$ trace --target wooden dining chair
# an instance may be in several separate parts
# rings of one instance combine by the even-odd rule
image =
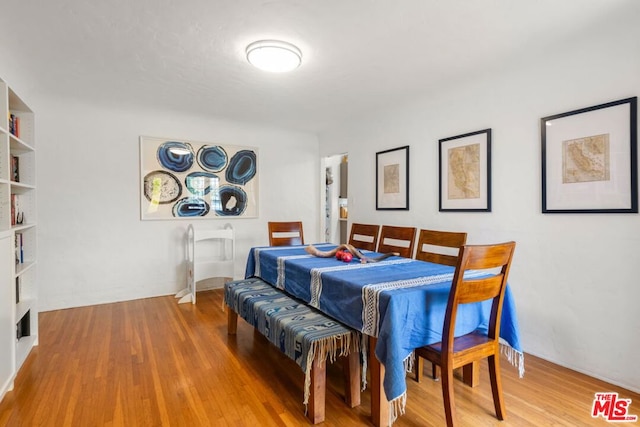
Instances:
[[[298,221],[294,221],[290,222],[268,222],[269,242],[269,246],[283,246],[300,245],[304,244],[303,227],[302,222]]]
[[[348,242],[351,245],[361,250],[366,250],[375,251],[377,247],[379,230],[381,226],[377,225],[369,224],[353,223],[351,227],[350,236]]]
[[[466,244],[467,233],[463,232],[452,232],[421,229],[418,235],[418,241],[416,250],[415,259],[434,263],[452,266],[456,266],[458,259],[459,249]]]
[[[390,253],[394,252],[399,253],[399,256],[407,258],[412,258],[415,241],[416,227],[402,227],[383,225],[381,229],[378,245],[377,252],[384,253]]]
[[[441,342],[416,349],[416,356],[421,357],[441,367],[442,371],[442,389],[447,425],[454,426],[456,421],[454,398],[453,369],[487,358],[494,405],[497,418],[501,420],[505,419],[506,415],[503,399],[500,372],[500,349],[499,342],[502,308],[508,275],[515,247],[515,241],[492,245],[466,245],[462,247],[456,267],[446,309]],[[479,302],[491,299],[491,309],[487,335],[475,331],[459,337],[454,337],[458,305]],[[487,270],[488,277],[480,277],[476,276],[464,278],[465,270]]]
[[[455,266],[457,265],[459,251],[462,246],[466,244],[467,233],[463,232],[455,232],[421,229],[418,235],[418,241],[416,250],[415,259],[444,265]],[[415,380],[420,383],[424,366],[422,358],[416,356],[415,363]],[[435,379],[439,377],[438,369],[436,365],[432,364],[431,368],[432,372],[432,377]]]

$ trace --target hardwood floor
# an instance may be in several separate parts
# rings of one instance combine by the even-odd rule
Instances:
[[[179,304],[173,297],[162,297],[40,313],[40,344],[31,354],[16,378],[14,391],[8,393],[0,404],[0,426],[296,426],[309,425],[302,403],[303,373],[297,365],[279,352],[243,321],[238,321],[238,336],[227,336],[226,313],[222,311],[222,290],[199,292],[197,305]],[[621,398],[633,399],[629,414],[640,415],[640,395],[527,355],[525,377],[519,380],[516,369],[503,360],[502,370],[507,419],[501,423],[494,416],[486,363],[482,364],[481,385],[473,389],[457,382],[455,394],[458,419],[463,426],[608,426],[602,418],[594,419],[590,415],[595,392],[618,392]],[[406,413],[395,423],[395,427],[438,426],[445,424],[440,384],[431,380],[427,373],[420,384],[408,378],[408,397]],[[325,427],[370,425],[370,397],[368,389],[363,392],[361,406],[350,410],[343,402],[342,372],[338,362],[329,366]]]

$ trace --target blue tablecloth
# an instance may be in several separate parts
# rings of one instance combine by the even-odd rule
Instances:
[[[444,316],[454,271],[453,267],[398,257],[392,257],[378,263],[361,264],[356,258],[350,263],[345,263],[334,258],[321,258],[308,255],[303,246],[252,248],[248,257],[245,277],[256,276],[317,308],[348,326],[378,338],[375,353],[378,359],[385,366],[384,389],[389,402],[402,397],[406,394],[405,363],[415,348],[441,341]],[[521,375],[523,371],[523,361],[514,301],[509,287],[507,287],[503,305],[502,323],[500,336],[508,346],[506,351],[511,362],[519,366]],[[456,326],[456,335],[461,335],[477,330],[487,331],[490,313],[490,300],[481,304],[467,304],[459,307]],[[327,251],[337,246],[332,244],[313,245],[321,251]],[[466,275],[478,274],[470,271]]]

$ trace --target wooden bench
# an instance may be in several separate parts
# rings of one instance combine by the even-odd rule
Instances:
[[[241,280],[225,283],[224,303],[228,308],[228,334],[235,335],[237,331],[237,319],[238,315],[254,327],[272,343],[299,365],[305,374],[304,397],[303,402],[307,410],[307,416],[314,425],[325,420],[326,366],[327,359],[332,362],[338,357],[345,355],[346,359],[343,364],[345,377],[345,399],[348,406],[352,408],[360,404],[360,333],[349,328],[258,278]]]

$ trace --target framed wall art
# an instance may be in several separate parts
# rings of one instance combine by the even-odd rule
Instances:
[[[376,152],[376,210],[409,210],[409,145],[384,151]]]
[[[491,128],[478,131],[472,132],[439,140],[439,211],[443,212],[452,211],[491,212]]]
[[[542,213],[638,213],[637,160],[637,96],[551,116],[541,118],[542,176]]]
[[[140,184],[141,220],[239,218],[258,217],[258,152],[256,148],[163,138],[140,136]]]

